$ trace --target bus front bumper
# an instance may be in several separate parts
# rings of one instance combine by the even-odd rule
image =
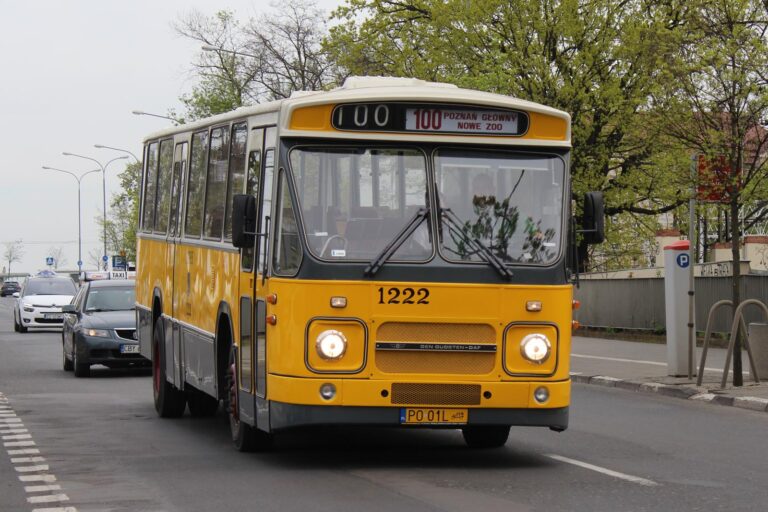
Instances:
[[[414,426],[401,423],[401,407],[364,407],[301,405],[278,402],[270,402],[270,427],[272,431],[304,426],[351,425],[380,426]],[[557,431],[565,430],[568,426],[569,406],[551,409],[496,409],[482,408],[468,409],[468,418],[466,424],[457,424],[437,425],[433,424],[415,425],[415,427],[441,428],[460,428],[464,426],[497,425],[547,427]]]

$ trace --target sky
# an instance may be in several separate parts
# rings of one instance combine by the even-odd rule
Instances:
[[[52,248],[62,248],[64,268],[77,268],[78,251],[77,220],[77,180],[60,172],[42,170],[43,165],[80,174],[100,167],[94,162],[61,154],[67,152],[91,157],[103,163],[127,154],[93,147],[97,144],[125,149],[140,157],[142,137],[169,125],[165,119],[131,114],[135,110],[165,115],[171,108],[183,113],[179,97],[195,85],[191,64],[200,50],[199,44],[175,34],[172,24],[182,15],[193,10],[209,15],[221,10],[232,10],[243,22],[271,9],[268,1],[261,0],[0,0],[0,171],[0,269],[4,272],[9,262],[3,261],[7,243],[22,239],[24,258],[12,265],[11,272],[34,272],[43,268]],[[103,253],[96,218],[102,210],[102,183],[100,171],[82,178],[82,258],[85,270],[94,268],[94,259]],[[119,191],[118,175],[132,158],[111,162],[106,171],[107,205],[112,194]],[[316,4],[327,13],[340,4],[341,0],[316,0]]]

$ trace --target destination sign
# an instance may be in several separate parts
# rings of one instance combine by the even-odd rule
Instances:
[[[527,132],[529,123],[527,114],[517,111],[456,105],[377,103],[342,104],[333,109],[331,123],[335,129],[349,131],[407,132],[474,135],[509,136],[520,136]]]

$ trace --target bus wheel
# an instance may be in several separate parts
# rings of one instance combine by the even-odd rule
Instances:
[[[497,448],[505,445],[509,435],[510,430],[510,426],[496,425],[490,426],[470,426],[462,429],[462,434],[467,445],[471,448]]]
[[[230,347],[229,362],[227,369],[227,385],[228,391],[225,403],[229,417],[231,437],[234,445],[237,450],[242,452],[261,451],[266,451],[271,447],[273,438],[271,434],[259,430],[247,424],[240,420],[239,413],[237,374],[235,351],[234,346]]]
[[[153,355],[152,359],[153,369],[153,392],[155,409],[160,417],[169,418],[177,418],[182,416],[185,410],[186,402],[184,393],[171,384],[166,378],[165,368],[166,368],[165,354],[164,331],[162,327],[162,323],[158,321],[155,326],[153,334]]]
[[[187,389],[187,402],[190,412],[193,417],[209,417],[215,415],[218,410],[219,404],[218,400],[201,391],[191,387]]]

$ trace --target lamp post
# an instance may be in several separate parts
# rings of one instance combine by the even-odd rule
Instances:
[[[174,118],[167,116],[150,113],[139,110],[134,110],[133,109],[132,114],[137,115],[144,115],[161,118],[169,120],[177,124],[177,125],[182,123],[178,120]]]
[[[107,254],[107,243],[106,224],[107,220],[106,201],[106,169],[111,162],[122,159],[127,159],[128,155],[125,155],[111,159],[104,165],[99,161],[90,157],[67,152],[63,152],[63,156],[72,156],[92,161],[96,163],[100,167],[102,172],[103,198],[103,259],[104,270],[107,270],[107,263],[108,259]]]
[[[109,149],[117,151],[126,153],[133,157],[137,163],[141,161],[136,157],[136,155],[135,154],[128,150],[109,146],[99,144],[95,144],[94,147],[100,149]]]
[[[81,225],[81,181],[86,175],[100,171],[100,169],[96,169],[86,172],[79,176],[72,172],[61,169],[46,166],[42,166],[43,169],[58,172],[65,173],[71,176],[77,181],[78,187],[78,263],[78,276],[82,276],[82,248]]]

